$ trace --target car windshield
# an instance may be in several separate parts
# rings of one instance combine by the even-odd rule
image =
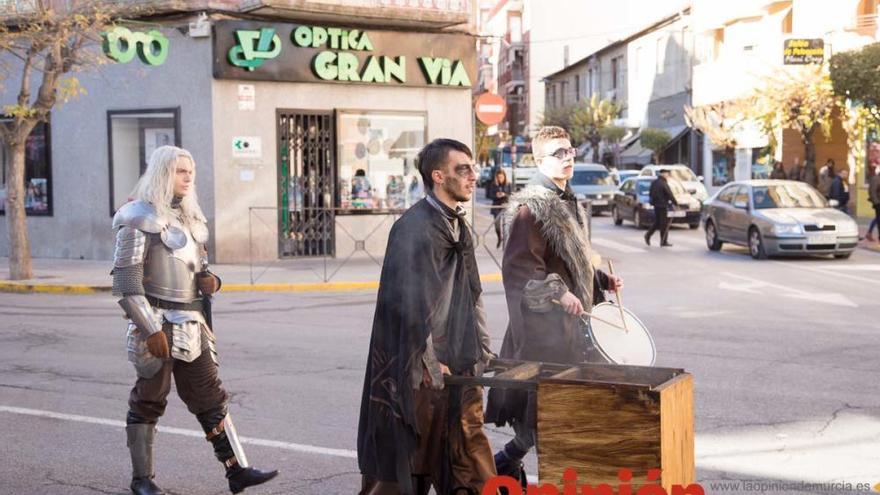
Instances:
[[[516,168],[532,168],[536,167],[536,163],[532,154],[531,153],[523,154],[521,158],[515,165]]]
[[[613,185],[613,179],[607,171],[597,170],[575,170],[572,178],[569,182],[573,185]]]
[[[789,208],[821,208],[828,205],[818,192],[807,186],[795,183],[790,184],[783,184],[768,186],[755,186],[753,189],[753,198],[756,209]]]
[[[687,191],[681,182],[679,182],[680,179],[673,178],[668,181],[668,185],[669,183],[670,188],[674,195],[683,195],[688,194]]]
[[[685,168],[671,168],[669,169],[671,177],[680,181],[696,181],[697,179],[693,172],[689,169]]]

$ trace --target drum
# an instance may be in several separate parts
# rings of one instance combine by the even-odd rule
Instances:
[[[656,358],[656,350],[654,342],[649,332],[645,326],[635,315],[625,308],[623,310],[628,331],[617,327],[623,327],[619,306],[606,302],[592,307],[591,314],[597,318],[590,318],[590,323],[587,327],[587,336],[593,346],[588,355],[592,363],[596,357],[599,362],[603,361],[611,364],[616,364],[640,366],[653,366]],[[615,327],[598,319],[616,324]]]

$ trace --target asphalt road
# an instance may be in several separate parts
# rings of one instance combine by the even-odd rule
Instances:
[[[632,226],[614,227],[607,216],[594,219],[594,248],[625,278],[624,301],[650,328],[658,348],[658,366],[682,367],[694,374],[698,479],[709,493],[748,493],[740,479],[777,483],[765,493],[845,492],[838,486],[801,486],[796,483],[880,483],[880,323],[880,255],[859,249],[850,260],[812,259],[753,261],[742,248],[726,248],[716,254],[705,249],[701,231],[673,230],[673,248],[647,247]],[[285,294],[255,293],[219,294],[215,314],[223,382],[232,395],[231,409],[253,465],[281,469],[278,480],[247,493],[354,494],[360,486],[354,450],[358,410],[375,297],[374,290],[343,293]],[[126,494],[130,471],[123,424],[134,374],[124,355],[124,322],[112,296],[0,295],[0,494]],[[157,482],[172,494],[227,494],[223,475],[195,420],[173,394],[157,442]],[[501,283],[484,284],[494,348],[499,348],[507,320]],[[488,428],[493,447],[500,447],[511,435],[509,428]],[[528,472],[535,474],[534,454],[527,461]],[[734,483],[722,490],[720,482]]]

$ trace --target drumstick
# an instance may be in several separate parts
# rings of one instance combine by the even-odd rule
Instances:
[[[615,283],[615,292],[620,313],[621,319],[624,328],[628,333],[628,329],[623,310],[622,300],[620,291],[619,287]],[[611,259],[608,259],[609,274],[613,276],[614,274],[613,263]]]
[[[626,328],[622,327],[617,324],[593,315],[590,312],[582,311],[579,316],[583,319],[584,316],[595,319],[598,321],[602,322],[611,326],[618,329],[628,331]],[[561,302],[555,299],[551,301],[560,306],[562,306]]]

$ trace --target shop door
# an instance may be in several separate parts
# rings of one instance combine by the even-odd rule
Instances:
[[[334,186],[335,182],[334,124],[333,113],[296,110],[278,110],[277,115],[278,120],[279,180],[279,251],[281,258],[334,256],[335,252]]]

